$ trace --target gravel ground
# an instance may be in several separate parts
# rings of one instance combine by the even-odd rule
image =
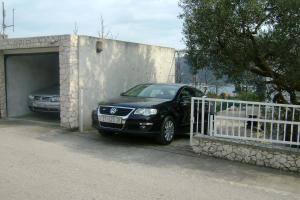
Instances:
[[[47,199],[51,200],[102,199],[108,200],[113,199],[181,199],[211,199],[215,200],[256,199],[285,200],[300,199],[300,174],[287,173],[276,170],[259,167],[202,156],[198,156],[193,153],[188,145],[188,137],[177,138],[170,146],[158,146],[153,140],[146,138],[120,135],[106,138],[97,135],[95,131],[87,133],[68,132],[53,124],[16,121],[2,121],[0,123],[0,199],[7,200],[15,199],[34,200]]]

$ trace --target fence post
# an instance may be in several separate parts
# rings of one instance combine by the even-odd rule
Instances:
[[[205,96],[203,96],[202,99],[202,104],[201,115],[202,113],[201,122],[201,135],[204,135],[204,128],[205,118],[204,120],[205,114]]]
[[[209,130],[210,136],[213,136],[213,133],[215,130],[214,126],[215,128],[214,123],[214,116],[212,115],[210,115],[210,123]]]
[[[193,131],[194,119],[194,102],[195,100],[193,96],[191,102],[191,107],[190,122],[190,145],[192,145],[192,141],[194,132],[193,133],[194,129]]]

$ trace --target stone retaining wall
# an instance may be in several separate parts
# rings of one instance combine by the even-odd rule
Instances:
[[[193,139],[193,150],[197,153],[210,156],[246,163],[262,166],[270,167],[288,171],[300,172],[300,149],[283,147],[266,145],[267,144],[259,144],[255,143],[236,140],[231,140],[220,138],[216,138],[205,136],[200,136]]]

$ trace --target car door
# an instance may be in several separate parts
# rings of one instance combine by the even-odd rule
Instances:
[[[195,93],[193,89],[188,87],[184,87],[179,95],[179,108],[181,116],[181,122],[180,122],[182,126],[187,126],[190,124],[190,120],[191,104],[191,99],[194,95],[195,97]]]

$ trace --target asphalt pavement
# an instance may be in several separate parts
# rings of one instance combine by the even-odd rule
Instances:
[[[176,199],[180,200],[191,199],[236,200],[234,199],[285,200],[300,199],[300,174],[283,172],[278,170],[238,163],[194,154],[188,144],[188,136],[177,137],[173,144],[166,146],[157,145],[153,139],[141,137],[118,135],[106,138],[99,135],[95,130],[87,133],[69,132],[54,124],[27,122],[20,120],[0,120],[0,199],[7,200],[35,200],[48,199],[65,200],[70,199],[74,200],[99,199],[131,199]]]

